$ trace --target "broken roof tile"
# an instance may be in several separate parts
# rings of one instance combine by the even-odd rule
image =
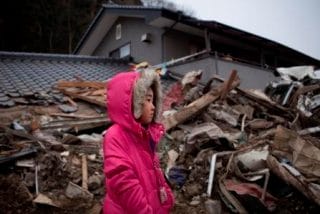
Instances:
[[[89,81],[104,81],[121,71],[127,70],[129,66],[127,61],[119,60],[114,60],[101,57],[82,56],[74,55],[46,54],[25,53],[9,52],[0,52],[0,86],[0,93],[5,96],[1,96],[2,101],[1,106],[12,106],[13,101],[10,102],[10,97],[16,97],[20,95],[25,96],[30,96],[34,93],[51,90],[58,80],[75,80],[78,78]]]

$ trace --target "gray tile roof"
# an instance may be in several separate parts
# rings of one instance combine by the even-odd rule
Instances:
[[[35,94],[44,92],[50,94],[53,86],[55,85],[58,80],[76,80],[78,77],[87,81],[104,81],[121,71],[127,70],[129,66],[127,61],[121,60],[115,60],[99,57],[80,56],[72,55],[48,54],[25,53],[7,52],[0,52],[0,107],[9,107],[14,105],[14,98],[19,97],[34,96]]]
[[[14,106],[16,102],[20,103],[43,104],[54,103],[54,99],[58,100],[59,94],[57,91],[52,88],[57,82],[59,80],[76,80],[80,78],[86,81],[104,81],[110,78],[119,72],[129,70],[129,62],[125,60],[107,59],[109,58],[87,56],[52,54],[26,53],[8,52],[0,52],[0,107],[9,107]],[[165,78],[161,81],[162,83],[163,90],[165,93],[168,89],[176,80],[169,78]],[[19,99],[22,97],[28,99],[27,101]]]
[[[165,8],[161,6],[151,6],[135,5],[126,5],[110,4],[102,4],[102,7],[107,8],[118,9],[116,8],[127,9],[132,9],[149,10],[156,10],[154,9],[158,10],[159,8],[159,10],[164,9],[171,10],[166,8]],[[172,11],[174,11],[173,8]]]

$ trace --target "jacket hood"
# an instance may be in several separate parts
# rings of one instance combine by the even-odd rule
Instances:
[[[135,130],[141,128],[141,124],[136,121],[142,114],[142,110],[143,104],[147,90],[150,86],[153,90],[155,99],[155,116],[153,122],[156,122],[159,117],[161,110],[160,108],[161,104],[161,91],[160,80],[158,74],[154,71],[150,69],[146,69],[139,71],[124,72],[116,75],[108,82],[107,87],[107,105],[108,115],[111,120],[115,123],[127,129],[131,130]]]

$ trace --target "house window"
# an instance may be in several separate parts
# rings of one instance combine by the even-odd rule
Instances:
[[[121,38],[121,24],[118,24],[116,27],[116,40],[122,39]]]
[[[116,49],[111,52],[110,52],[109,56],[112,58],[114,58],[118,59],[130,56],[131,52],[131,47],[129,42],[128,44],[127,44]]]
[[[120,58],[122,58],[130,55],[130,44],[128,44],[120,48]]]

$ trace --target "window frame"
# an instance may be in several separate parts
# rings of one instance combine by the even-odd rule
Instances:
[[[109,57],[111,58],[120,59],[128,57],[132,56],[131,55],[131,42],[128,42],[124,44],[113,50],[109,52]],[[121,56],[121,50],[124,50],[122,49],[126,47],[127,45],[129,48],[128,54],[126,55]]]
[[[116,25],[116,33],[115,38],[116,40],[120,40],[122,36],[121,33],[122,35],[122,27],[120,23]]]

